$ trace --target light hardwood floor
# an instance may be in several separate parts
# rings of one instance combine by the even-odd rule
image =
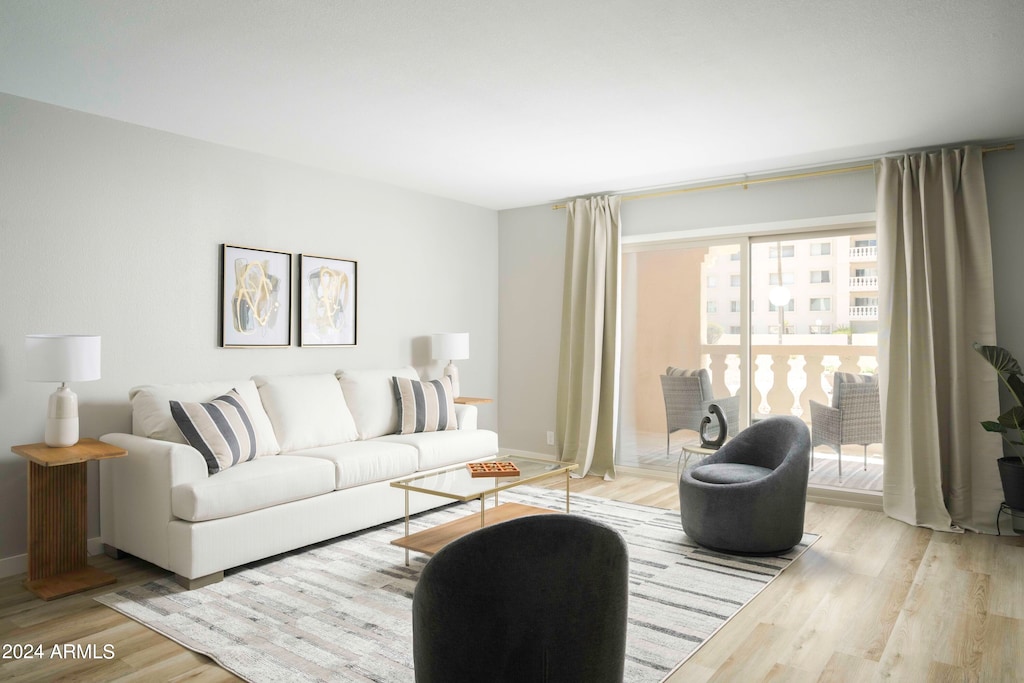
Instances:
[[[807,508],[806,529],[822,538],[702,647],[668,681],[996,681],[1024,681],[1024,537],[937,533],[904,525],[876,512],[811,503]],[[114,588],[104,588],[44,604],[21,587],[22,576],[0,580],[0,644],[43,645],[44,659],[0,659],[0,681],[223,681],[239,680],[200,656],[93,601],[92,596]],[[673,482],[622,475],[610,483],[594,476],[572,481],[576,492],[666,508],[679,508]],[[119,586],[167,574],[140,560],[97,557],[90,562],[119,576]],[[114,645],[113,659],[51,659],[53,644],[93,644],[101,658],[106,644]]]

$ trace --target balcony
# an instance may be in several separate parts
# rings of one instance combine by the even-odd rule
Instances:
[[[878,276],[855,276],[849,278],[849,291],[878,291]]]
[[[851,262],[877,261],[877,246],[867,246],[865,247],[851,247],[849,251],[849,258]]]
[[[870,305],[866,306],[849,306],[849,319],[852,321],[877,320],[879,313],[879,309],[878,305]]]

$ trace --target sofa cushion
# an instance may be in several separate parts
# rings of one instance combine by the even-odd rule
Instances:
[[[693,479],[711,484],[739,484],[758,480],[772,474],[773,470],[768,468],[749,464],[726,462],[695,466],[690,472]]]
[[[254,459],[257,455],[257,437],[245,404],[234,389],[206,403],[170,401],[170,409],[175,421],[186,441],[204,457],[209,474],[216,474],[234,465]]]
[[[181,519],[194,522],[230,517],[330,492],[335,488],[334,468],[330,462],[314,458],[280,455],[272,457],[261,458],[244,463],[201,481],[178,485],[171,489],[172,514]],[[253,529],[252,533],[259,533],[259,529]]]
[[[170,401],[193,402],[209,401],[233,389],[237,392],[246,406],[249,416],[257,435],[257,456],[272,455],[280,452],[280,447],[271,422],[264,408],[255,383],[249,379],[234,381],[220,381],[196,383],[136,386],[129,391],[129,398],[132,404],[133,434],[153,439],[183,444],[187,443],[171,414]]]
[[[352,441],[358,438],[356,427],[337,379],[333,374],[311,374],[284,376],[255,376],[254,379],[283,453]]]
[[[392,377],[402,377],[417,381],[419,377],[414,367],[404,367],[391,370],[348,370],[338,371],[337,376],[356,425],[360,439],[369,439],[396,432],[398,424],[398,409],[393,389]]]
[[[399,377],[392,378],[394,393],[398,406],[398,427],[395,433],[404,434],[452,430],[458,429],[454,408],[454,394],[449,376],[425,382]]]
[[[291,454],[297,457],[317,458],[331,462],[335,470],[335,488],[339,490],[359,485],[401,477],[415,473],[418,465],[418,450],[414,447],[406,444],[383,442],[376,439],[370,441],[358,441],[300,451]]]
[[[419,453],[418,470],[426,470],[475,459],[479,459],[498,454],[498,436],[494,431],[477,429],[469,431],[463,430],[436,432],[426,432],[403,435],[391,435],[379,437],[377,441],[407,444],[415,447]]]

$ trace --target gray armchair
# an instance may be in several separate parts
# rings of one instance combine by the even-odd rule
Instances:
[[[867,445],[882,442],[879,388],[876,376],[837,372],[833,376],[832,406],[827,406],[810,400],[811,416],[811,469],[814,465],[813,448],[820,445],[832,448],[838,454],[838,475],[842,477],[842,445],[861,445],[864,449],[864,469],[867,469]]]
[[[666,412],[667,431],[666,440],[666,455],[670,454],[671,436],[674,432],[685,429],[699,431],[701,422],[704,416],[708,415],[708,407],[713,403],[717,403],[721,408],[728,422],[731,434],[738,424],[739,400],[736,396],[713,397],[710,375],[706,369],[686,370],[668,366],[665,375],[660,376]],[[717,423],[713,423],[709,433],[710,438],[717,438]]]
[[[679,481],[679,493],[682,527],[687,536],[697,544],[720,551],[745,554],[775,554],[790,549],[802,539],[807,487],[810,435],[807,427],[800,419],[790,416],[778,416],[763,420],[742,431],[711,455],[692,468],[684,470]]]
[[[622,536],[608,525],[570,514],[542,514],[510,520],[474,531],[442,548],[425,564],[413,596],[413,646],[416,683],[463,681],[528,681],[621,683],[624,673],[629,569],[627,548]]]

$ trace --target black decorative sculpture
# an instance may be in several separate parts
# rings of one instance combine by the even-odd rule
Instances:
[[[718,435],[716,439],[710,440],[706,432],[707,428],[711,423],[711,418],[708,416],[704,416],[701,422],[699,433],[701,441],[701,447],[716,450],[724,444],[728,433],[728,422],[722,410],[718,404],[713,403],[708,408],[709,412],[717,417],[718,425]]]

